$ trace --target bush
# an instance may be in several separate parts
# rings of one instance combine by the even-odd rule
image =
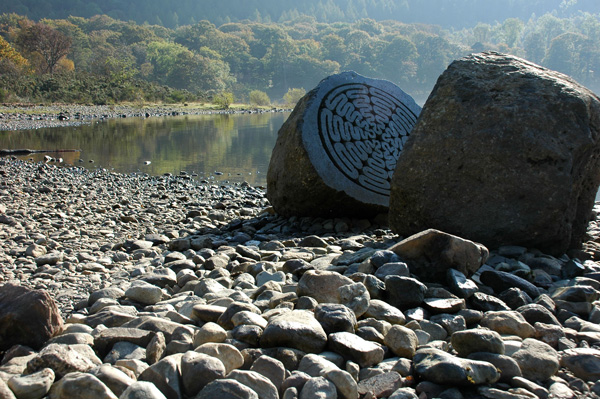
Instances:
[[[80,104],[92,103],[98,105],[114,104],[125,101],[133,102],[142,99],[152,102],[179,102],[195,100],[199,97],[186,90],[179,90],[134,78],[119,82],[112,81],[109,77],[74,71],[72,72],[58,72],[53,75],[30,75],[10,76],[0,75],[0,89],[7,93],[4,97],[6,102],[16,100],[35,102],[56,102]]]
[[[287,106],[291,107],[295,107],[295,106],[300,99],[306,94],[306,92],[304,88],[290,88],[286,94],[284,96],[284,101],[286,105]]]
[[[214,97],[213,102],[213,103],[221,108],[226,109],[228,109],[231,104],[233,103],[234,99],[233,93],[229,92],[222,92]]]
[[[259,90],[254,90],[252,91],[251,91],[249,96],[251,105],[260,106],[267,106],[271,104],[271,102],[269,97],[266,93]]]

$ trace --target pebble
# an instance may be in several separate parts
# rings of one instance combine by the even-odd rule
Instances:
[[[0,224],[0,283],[11,283],[49,292],[56,302],[65,322],[65,329],[39,350],[8,349],[0,363],[0,393],[4,397],[69,397],[75,389],[91,397],[121,398],[222,397],[265,398],[362,397],[414,398],[424,395],[447,398],[474,397],[599,397],[600,359],[599,250],[588,242],[581,251],[555,258],[521,246],[492,249],[488,263],[472,276],[449,269],[445,284],[419,281],[408,273],[408,263],[387,249],[401,240],[374,220],[286,218],[271,214],[263,190],[245,185],[217,186],[172,176],[122,175],[100,169],[91,172],[83,169],[0,159]],[[600,231],[597,220],[590,223],[590,236],[598,238]],[[550,276],[550,281],[539,279],[540,270]]]

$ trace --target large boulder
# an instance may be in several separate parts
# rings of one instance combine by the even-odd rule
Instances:
[[[494,247],[510,244],[536,248],[552,254],[560,254],[571,247],[579,246],[586,230],[600,181],[600,101],[597,96],[568,77],[516,57],[490,52],[471,55],[453,62],[438,80],[398,161],[392,184],[390,203],[390,227],[397,233],[408,236],[431,227]]]
[[[24,287],[11,284],[6,284],[0,287],[0,351],[4,351],[17,344],[29,346],[35,349],[40,349],[43,344],[56,334],[63,330],[63,321],[56,303],[47,292],[29,289]]]
[[[420,112],[420,108],[413,99],[392,83],[385,81],[366,78],[353,72],[345,72],[327,78],[300,100],[292,113],[280,130],[271,158],[267,176],[267,196],[276,211],[282,215],[330,216],[335,215],[357,215],[362,217],[388,211],[391,177],[396,167],[396,161]]]

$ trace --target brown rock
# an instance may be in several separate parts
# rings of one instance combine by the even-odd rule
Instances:
[[[34,290],[11,284],[6,284],[0,288],[0,351],[4,351],[17,344],[29,346],[37,350],[48,340],[63,329],[63,322],[58,307],[52,298],[45,291]]]
[[[423,281],[446,283],[447,270],[455,269],[467,276],[472,275],[487,259],[489,252],[487,248],[480,244],[437,230],[430,229],[409,237],[389,248],[408,264],[411,273],[416,275]]]
[[[516,57],[489,52],[469,56],[453,62],[438,80],[398,161],[390,196],[390,226],[396,233],[407,236],[431,227],[482,243],[487,246],[514,245],[538,249],[551,254],[561,254],[571,247],[578,247],[585,234],[600,181],[600,98],[565,75],[541,67]]]

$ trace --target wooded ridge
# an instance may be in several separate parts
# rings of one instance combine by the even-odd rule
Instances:
[[[584,13],[579,7],[571,16],[560,17],[557,11],[525,19],[511,18],[492,23],[479,23],[464,29],[445,29],[438,25],[363,18],[348,22],[321,22],[318,16],[299,15],[283,22],[268,22],[249,19],[219,24],[204,20],[171,28],[151,23],[125,22],[103,14],[89,17],[70,16],[63,19],[42,19],[37,22],[27,16],[10,13],[0,14],[0,101],[54,101],[105,104],[127,101],[156,101],[181,102],[202,99],[215,101],[227,106],[233,99],[264,105],[274,101],[291,102],[326,76],[345,70],[353,70],[363,75],[393,81],[422,104],[439,76],[451,61],[473,52],[493,50],[516,55],[571,76],[596,92],[600,91],[600,14]],[[392,7],[396,2],[355,0],[347,4],[373,4],[366,16],[385,6]],[[584,1],[543,1],[555,4],[565,15],[574,3],[581,8],[588,3]],[[136,1],[103,1],[104,7],[114,6],[110,13]],[[503,0],[498,2],[513,7],[525,2]],[[180,7],[210,3],[182,1]],[[468,3],[468,0],[448,0],[444,4]],[[75,11],[82,1],[67,1]],[[141,13],[153,8],[151,0]],[[236,10],[227,2],[229,10]],[[532,1],[528,5],[543,3]],[[174,5],[168,2],[165,9]]]

